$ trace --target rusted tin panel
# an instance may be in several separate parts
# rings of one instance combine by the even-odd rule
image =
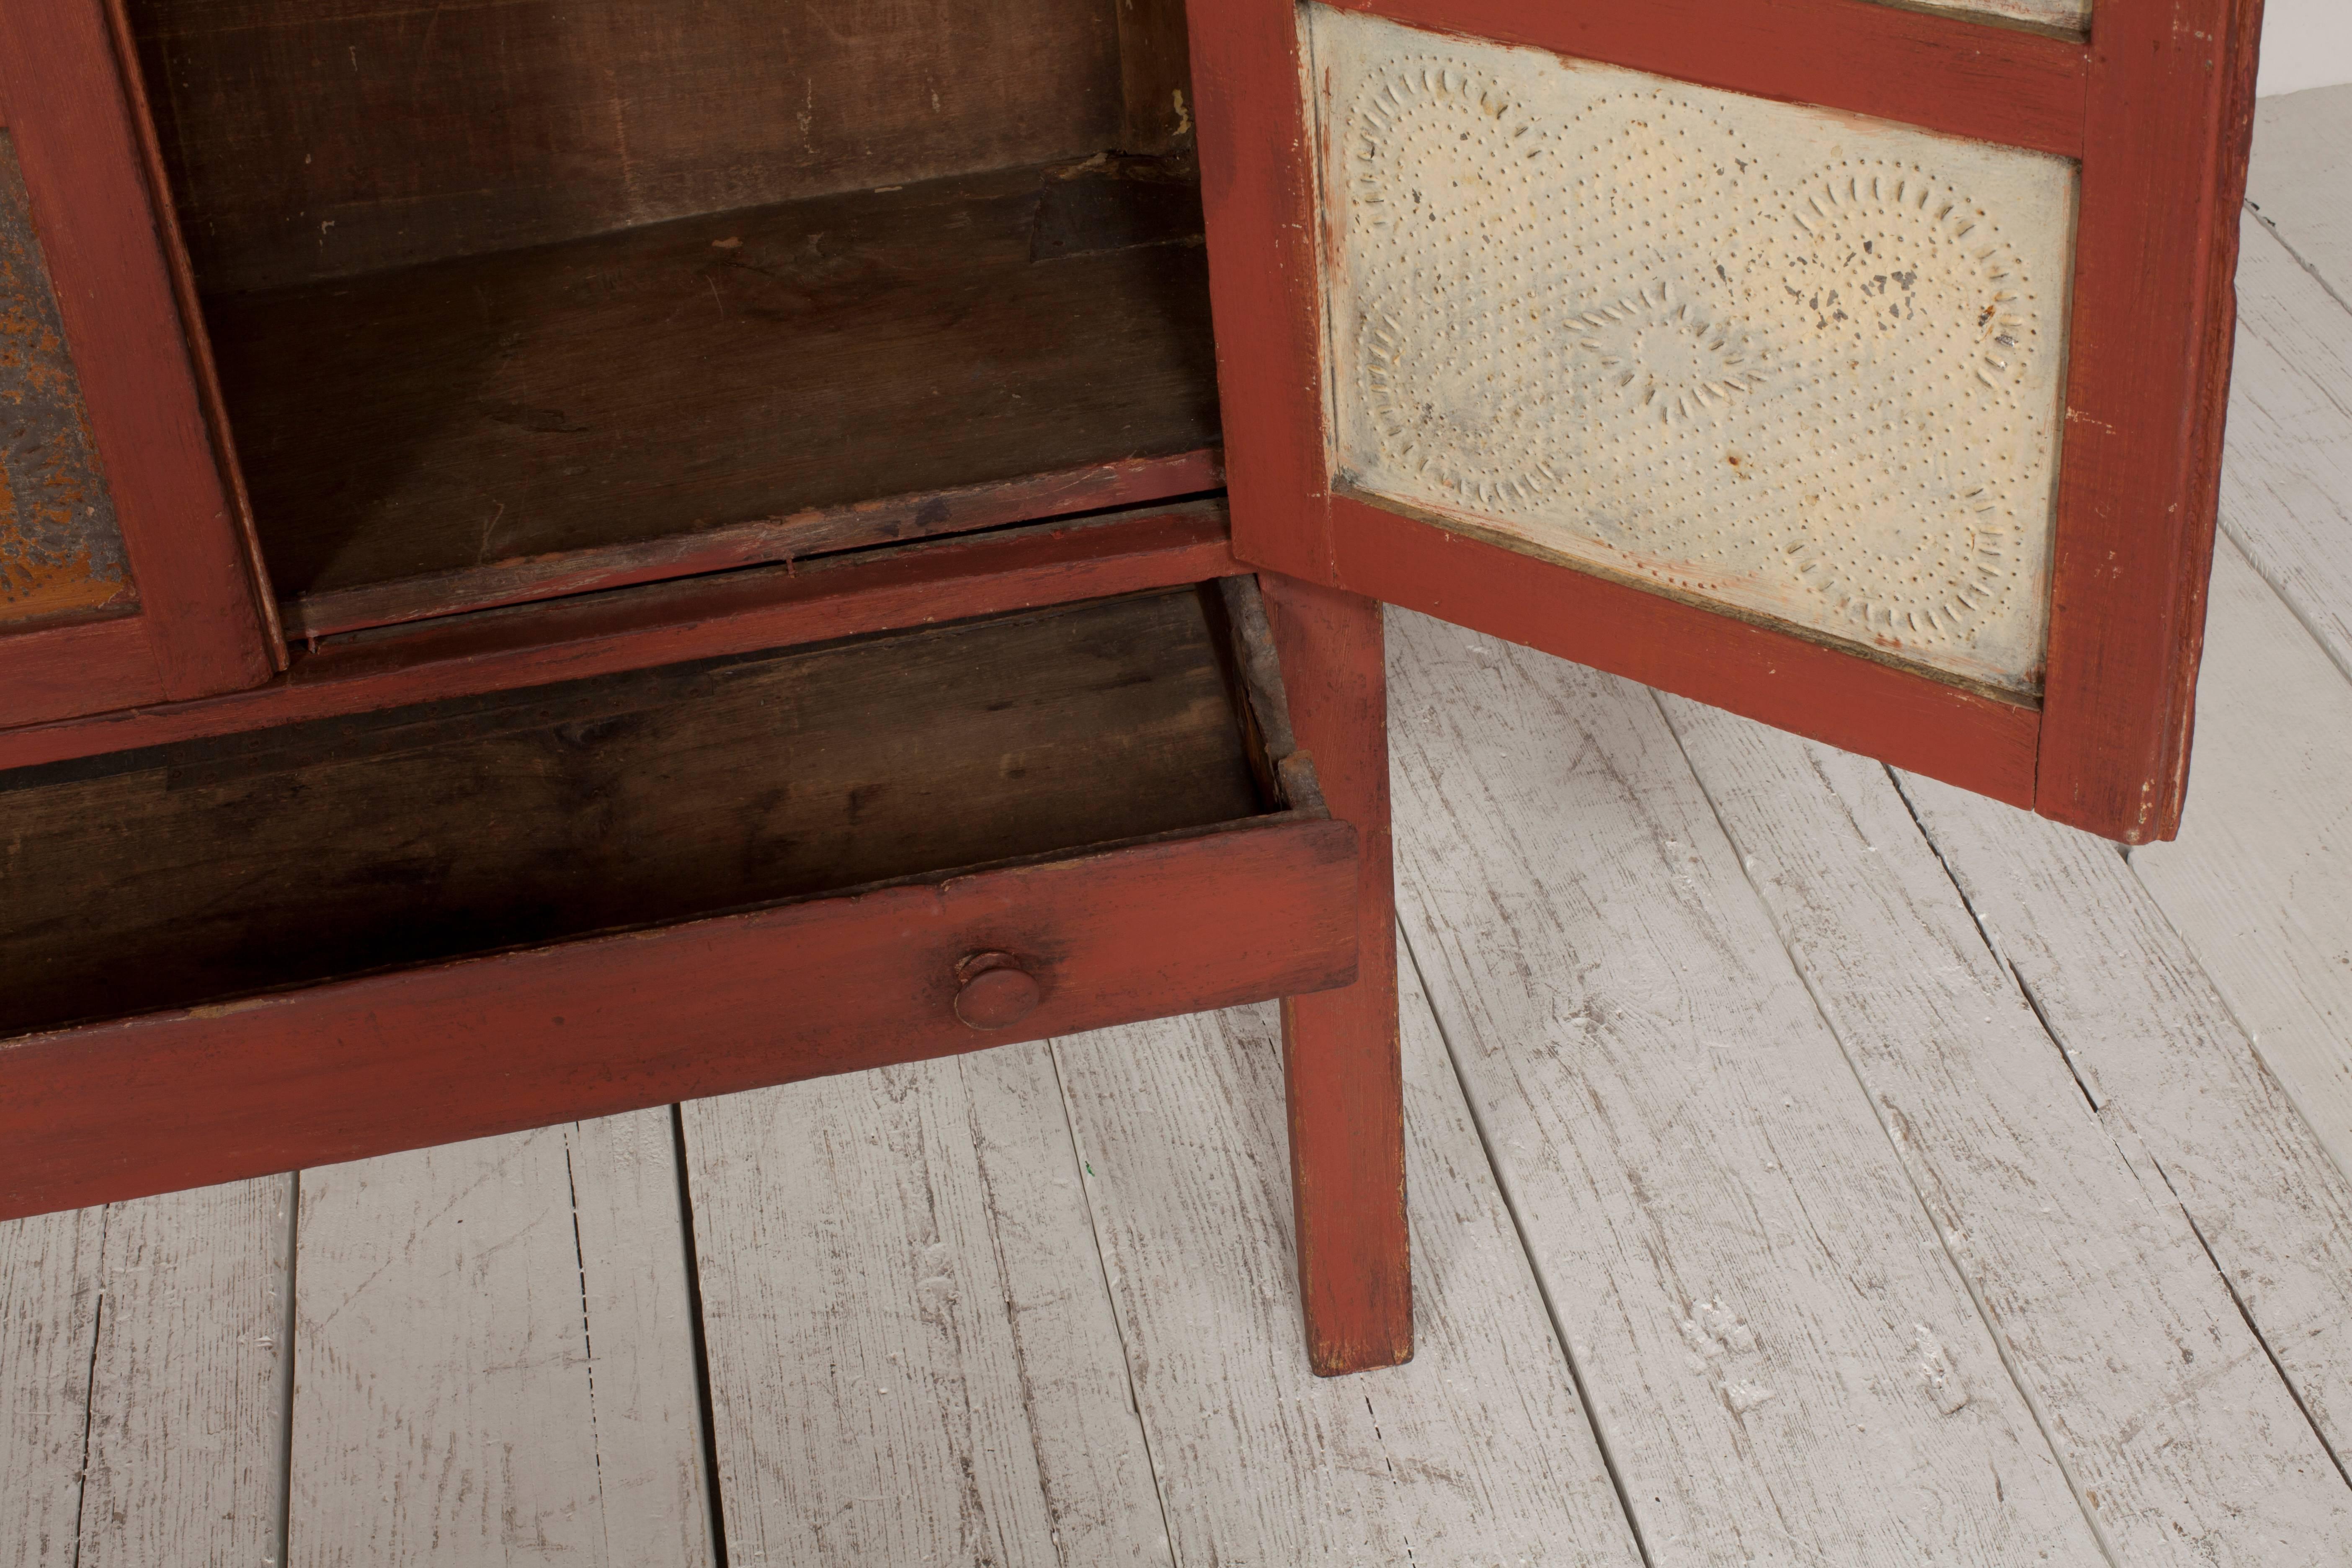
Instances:
[[[0,626],[123,605],[134,596],[121,532],[86,422],[79,385],[66,345],[53,287],[40,250],[12,137],[0,129]]]

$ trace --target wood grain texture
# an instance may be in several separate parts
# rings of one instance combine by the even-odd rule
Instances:
[[[61,1212],[0,1226],[0,1499],[5,1499],[7,1531],[0,1531],[0,1563],[7,1568],[68,1568],[77,1554],[82,1474],[90,1407],[91,1352],[100,1326],[100,1282],[106,1208]]]
[[[552,241],[706,212],[1092,153],[1117,137],[1121,110],[1117,35],[1108,0],[919,0],[891,6],[702,5],[688,18],[657,0],[495,0],[425,13],[360,0],[318,6],[289,0],[135,0],[131,7],[184,224],[207,289],[250,289]]]
[[[1345,823],[1274,816],[1227,827],[617,935],[274,994],[231,1005],[18,1039],[0,1049],[0,1218],[474,1137],[1112,1024],[1349,984],[1355,973],[1356,836]],[[1043,1003],[1017,1026],[982,1035],[955,1018],[956,963],[977,951],[1018,954],[1044,988]]]
[[[1847,1063],[1778,941],[1671,731],[1643,689],[1417,616],[1391,616],[1401,897],[1405,931],[1567,1342],[1642,1536],[1657,1565],[1798,1563],[2097,1563],[2098,1546]]]
[[[105,0],[106,16],[132,121],[132,131],[176,306],[217,473],[230,505],[256,601],[261,614],[265,651],[273,668],[283,671],[288,660],[285,640],[226,408],[208,333],[202,328],[203,311],[198,285],[173,199],[173,181],[165,163],[126,0]]]
[[[1171,1563],[1149,1450],[1135,1409],[1049,1053],[1034,1044],[684,1106],[730,1561],[816,1564],[970,1563],[1067,1567]]]
[[[2328,654],[2347,680],[2352,680],[2352,315],[2255,218],[2248,217],[2239,277],[2239,328],[2228,455],[2222,479],[2223,528]],[[2345,135],[2352,139],[2352,95],[2345,97]]]
[[[645,585],[512,613],[487,613],[397,633],[345,638],[295,655],[292,671],[270,685],[224,698],[0,731],[0,770],[383,709],[951,621],[1192,583],[1244,571],[1231,553],[1223,503],[1208,501],[912,547],[735,573],[691,583]],[[85,627],[55,630],[53,686],[66,694],[73,669],[124,656],[115,643],[88,640]]]
[[[669,1112],[654,1109],[598,1130],[560,1127],[304,1173],[302,1176],[289,1562],[320,1565],[526,1562],[556,1557],[594,1564],[709,1563],[709,1515],[702,1494],[682,1226]]]
[[[166,1561],[283,1563],[287,1395],[293,1365],[286,1345],[290,1306],[293,1183],[276,1175],[116,1205],[107,1212],[101,1271],[102,1315],[90,1368],[91,1395],[78,1562],[86,1568],[136,1568]]]
[[[47,626],[15,632],[0,643],[7,662],[7,682],[0,691],[0,726],[37,725],[163,701],[166,694],[152,647],[150,628],[143,616],[119,616],[96,622]]]
[[[2126,865],[2105,847],[2059,826],[2019,816],[1931,781],[1900,780],[1906,798],[1986,937],[2063,1051],[2078,1083],[2121,1148],[2137,1142],[2185,1211],[2236,1300],[2341,1468],[2352,1464],[2352,1184],[2297,1111],[2183,941]]]
[[[841,644],[284,729],[14,774],[0,790],[3,1036],[610,929],[682,920],[767,901],[1236,820],[1262,809],[1198,596],[1180,589]]]
[[[2081,154],[2087,68],[2081,42],[1859,0],[1656,0],[1639,7],[1531,7],[1507,0],[1328,0],[1335,8],[1361,11],[1415,26],[1524,45],[1739,92],[1893,120],[1958,136],[2073,156]],[[2110,13],[2137,0],[2108,0]]]
[[[1190,151],[1194,138],[1194,95],[1191,80],[1188,29],[1183,0],[1116,0],[1123,113],[1119,146],[1130,153],[1157,153]]]
[[[1398,1008],[1382,608],[1377,602],[1270,574],[1261,582],[1297,743],[1311,759],[1328,808],[1359,832],[1358,979],[1350,987],[1284,999],[1282,1006],[1286,1088],[1300,1285],[1311,1363],[1326,1376],[1399,1364],[1413,1354],[1413,1320]]]
[[[0,13],[0,94],[83,396],[89,431],[115,507],[159,679],[166,697],[184,700],[258,684],[274,668],[256,584],[235,506],[215,460],[172,283],[161,216],[152,205],[104,0],[56,0]],[[100,689],[91,708],[119,695]]]
[[[2218,551],[2210,646],[2203,688],[2207,716],[2195,764],[2199,794],[2177,842],[2135,853],[2133,868],[2192,948],[2270,1068],[2344,1172],[2352,1173],[2352,686],[2231,544]]]
[[[1328,513],[1329,479],[1321,384],[1324,325],[1316,237],[1318,230],[1301,44],[1294,7],[1246,0],[1188,0],[1193,78],[1201,106],[1200,156],[1223,427],[1244,434],[1225,454],[1237,554],[1301,580],[1337,585]]]
[[[1599,1568],[1633,1568],[1639,1556],[1428,1012],[1409,975],[1403,984],[1405,1076],[1418,1325],[1412,1363],[1342,1379],[1318,1379],[1298,1350],[1281,1057],[1273,1009],[1235,1009],[1053,1042],[1178,1561],[1264,1567],[1320,1562],[1476,1563],[1570,1562]]]
[[[342,633],[457,616],[512,605],[535,604],[641,584],[721,573],[781,561],[792,571],[803,560],[1009,526],[1214,490],[1222,479],[1221,458],[1213,448],[1163,457],[1126,458],[1012,479],[805,510],[781,518],[725,525],[615,545],[567,549],[310,595],[282,605],[289,636],[316,640]]]
[[[563,1129],[581,1267],[596,1438],[596,1472],[608,1556],[616,1564],[657,1563],[696,1568],[711,1561],[715,1480],[708,1474],[691,1265],[686,1226],[688,1198],[673,1107],[573,1123]]]
[[[2352,152],[2347,152],[2347,130],[2352,127],[2352,84],[2272,96],[2258,100],[2255,111],[2254,151],[2247,191],[2249,204],[2304,264],[2324,280],[2337,300],[2352,305]]]
[[[2249,1328],[2173,1189],[2137,1140],[2118,1141],[2078,1089],[2063,1055],[1992,952],[1885,769],[1669,699],[1664,708],[1766,907],[1951,1254],[2112,1559],[2132,1563],[2327,1564],[2352,1531],[2352,1492]]]
[[[2048,658],[2035,807],[2040,814],[2132,844],[2169,838],[2177,829],[2185,789],[2232,351],[2239,222],[2252,123],[2261,0],[2108,0],[2100,6],[2090,46]]]
[[[290,1181],[275,1177],[0,1225],[0,1562],[16,1568],[187,1562],[282,1562],[284,1410]]]
[[[711,569],[952,528],[970,498],[943,493],[1213,447],[1218,422],[1202,251],[1182,244],[1108,248],[1033,262],[1033,228],[1049,169],[1032,166],[678,221],[607,236],[210,302],[209,321],[265,550],[280,598],[343,594],[425,577],[453,595],[448,609],[499,600],[500,563],[518,563],[506,596],[562,590],[523,581],[562,555],[582,586],[652,569],[675,538],[741,524],[667,570]]]

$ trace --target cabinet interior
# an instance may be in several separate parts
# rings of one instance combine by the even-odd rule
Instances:
[[[267,564],[292,635],[317,635],[625,583],[989,526],[1213,488],[1218,427],[1180,0],[927,0],[845,9],[822,0],[501,0],[425,9],[347,0],[130,0],[137,56]]]
[[[0,1037],[628,926],[653,925],[845,888],[1223,824],[1280,809],[1258,727],[1270,700],[1255,690],[1217,585],[1206,584],[770,653],[401,709],[0,773],[0,842],[13,846],[0,912]]]

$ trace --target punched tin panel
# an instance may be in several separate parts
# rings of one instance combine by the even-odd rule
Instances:
[[[1664,591],[1876,650],[1880,655],[2021,694],[2038,690],[2042,665],[2076,181],[2072,162],[1309,6],[1300,10],[1319,146],[1333,479],[1337,486]]]

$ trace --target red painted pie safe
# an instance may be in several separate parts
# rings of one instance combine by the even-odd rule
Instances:
[[[2178,826],[2212,533],[2259,0],[1660,0],[1643,5],[1486,0],[919,0],[843,29],[815,3],[505,0],[427,13],[350,0],[0,0],[0,1218],[1205,1008],[1282,996],[1307,1341],[1318,1372],[1391,1364],[1411,1354],[1381,611],[1386,600],[1598,666],[2135,843]]]

